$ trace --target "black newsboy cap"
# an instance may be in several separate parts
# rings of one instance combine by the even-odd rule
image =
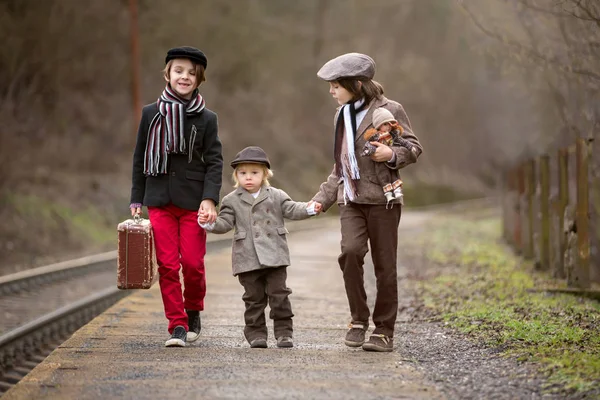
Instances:
[[[207,58],[203,52],[196,48],[188,46],[181,46],[183,47],[178,47],[168,50],[167,55],[165,60],[165,64],[171,60],[177,58],[187,58],[191,60],[204,66],[205,70],[207,67]]]
[[[270,162],[266,153],[262,148],[255,146],[249,146],[240,151],[235,157],[231,163],[231,167],[235,168],[237,165],[245,163],[257,163],[266,165],[270,170]]]

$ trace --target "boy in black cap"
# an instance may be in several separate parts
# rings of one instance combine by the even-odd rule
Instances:
[[[244,335],[252,348],[267,348],[267,329],[264,310],[268,302],[271,309],[270,317],[274,320],[274,332],[277,342],[277,347],[293,347],[292,335],[293,331],[291,303],[288,298],[291,291],[286,285],[287,268],[290,264],[289,251],[286,238],[287,231],[284,225],[284,218],[295,220],[305,219],[317,213],[313,203],[295,202],[283,191],[270,186],[268,179],[273,176],[267,155],[260,147],[252,146],[241,150],[231,163],[236,190],[224,196],[216,223],[211,223],[206,213],[200,213],[197,223],[210,232],[221,234],[235,229],[232,247],[232,261],[233,275],[237,276],[245,291],[242,298],[245,303],[245,322]]]
[[[196,221],[198,213],[204,213],[210,222],[216,219],[216,212],[222,180],[222,149],[218,134],[217,115],[206,108],[204,99],[197,90],[205,78],[207,59],[202,51],[188,46],[169,49],[165,61],[164,78],[167,84],[159,99],[143,108],[133,160],[132,185],[130,207],[132,215],[141,214],[143,205],[147,206],[154,235],[160,287],[166,316],[169,321],[168,330],[171,336],[164,345],[183,347],[187,341],[197,341],[201,328],[200,311],[204,310],[204,300],[206,289],[204,258],[206,250],[206,232],[199,227]],[[180,267],[183,271],[184,293],[182,289],[179,275]]]

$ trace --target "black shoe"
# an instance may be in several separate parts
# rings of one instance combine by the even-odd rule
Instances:
[[[186,343],[186,337],[187,333],[184,327],[182,326],[176,326],[172,334],[170,339],[165,342],[165,346],[168,347],[185,347]]]
[[[200,311],[194,310],[186,310],[188,317],[188,324],[187,341],[192,342],[196,341],[199,337],[201,329],[201,324]]]

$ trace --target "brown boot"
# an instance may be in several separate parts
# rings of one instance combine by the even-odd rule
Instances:
[[[368,351],[385,352],[389,352],[393,351],[393,340],[394,339],[382,334],[372,334],[367,342],[362,345],[363,350]]]
[[[358,347],[362,346],[365,341],[365,334],[368,328],[368,324],[358,323],[350,323],[349,326],[350,329],[347,331],[345,339],[345,344],[350,347]]]

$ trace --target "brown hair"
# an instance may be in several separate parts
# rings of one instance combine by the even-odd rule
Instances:
[[[202,82],[206,81],[205,74],[205,70],[204,66],[191,60],[190,60],[195,69],[195,74],[197,78],[196,83],[197,84],[196,88],[202,84]],[[167,80],[170,80],[170,70],[173,63],[174,59],[173,59],[168,62],[162,72],[163,72],[164,76]]]
[[[404,132],[404,129],[399,123],[395,121],[390,121],[392,122],[389,122],[392,128],[392,130],[398,130],[401,136]]]
[[[347,78],[341,78],[332,82],[333,83],[337,83],[353,95],[352,101],[355,101],[364,97],[366,104],[370,104],[374,99],[380,99],[384,92],[383,86],[376,81],[367,78],[357,77],[351,77]]]
[[[263,172],[263,179],[262,184],[266,186],[270,186],[268,179],[273,177],[273,173],[265,164],[259,163],[243,163],[236,165],[236,166],[232,174],[232,178],[234,182],[234,186],[235,188],[239,187],[239,182],[237,178],[237,171],[241,166],[254,165],[258,165],[262,168]]]

